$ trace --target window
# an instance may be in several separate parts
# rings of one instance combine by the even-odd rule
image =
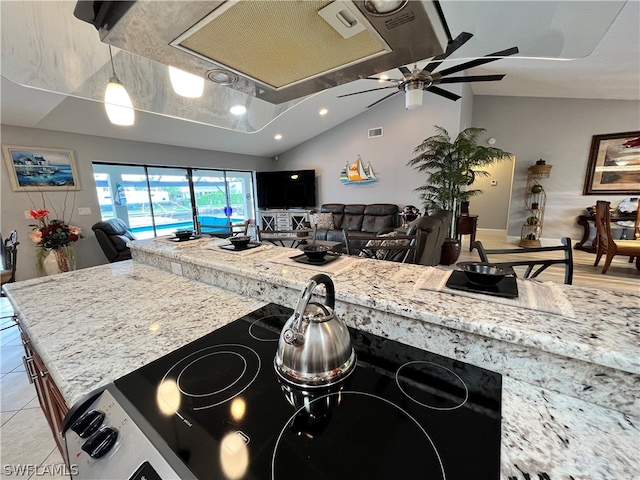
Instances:
[[[243,222],[255,218],[253,176],[251,172],[167,167],[155,167],[97,163],[93,164],[97,193],[103,220],[116,217],[124,221],[140,239],[166,235],[182,229],[195,229],[198,224],[202,232],[215,233],[217,226]]]

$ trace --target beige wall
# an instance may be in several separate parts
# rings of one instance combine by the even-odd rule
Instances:
[[[459,132],[461,121],[461,109],[465,99],[455,102],[430,94],[425,94],[422,108],[405,111],[403,95],[397,95],[382,103],[281,155],[279,162],[284,169],[316,168],[318,189],[317,198],[319,203],[393,203],[401,206],[414,205],[424,210],[414,189],[424,183],[424,176],[406,165],[413,156],[413,149],[434,132],[434,125],[443,126],[453,137]],[[341,170],[347,162],[352,163],[359,154],[365,164],[370,163],[380,181],[363,185],[343,185],[339,179]],[[367,138],[368,129],[383,127],[383,137]]]
[[[414,147],[433,132],[433,125],[440,125],[454,133],[467,126],[483,127],[488,131],[480,140],[483,145],[491,137],[496,139],[495,146],[514,154],[515,162],[502,162],[491,168],[492,177],[479,181],[484,194],[471,200],[471,213],[479,215],[478,227],[506,231],[513,241],[519,238],[521,226],[525,219],[524,200],[527,168],[541,158],[553,166],[550,177],[544,184],[547,195],[547,206],[543,236],[544,243],[556,243],[559,238],[567,235],[576,240],[581,239],[582,231],[577,225],[576,218],[599,198],[607,199],[616,205],[625,195],[582,196],[582,192],[592,135],[617,132],[640,130],[640,101],[474,96],[472,107],[425,95],[425,105],[420,109],[405,112],[399,95],[279,156],[283,168],[316,168],[319,175],[319,202],[365,203],[384,202],[421,206],[413,189],[424,181],[423,177],[406,165]],[[339,170],[345,161],[355,158],[359,154],[372,164],[381,181],[367,186],[343,185],[338,181]],[[367,128],[384,127],[384,137],[375,139],[366,139]],[[501,187],[508,187],[513,174],[513,187],[508,192]],[[492,178],[498,181],[498,187],[488,185]]]
[[[251,171],[263,169],[271,160],[260,157],[122,140],[54,131],[25,128],[1,125],[2,144],[69,149],[74,151],[79,171],[81,191],[68,193],[67,209],[75,202],[73,224],[81,227],[85,238],[75,244],[78,269],[106,263],[106,259],[95,238],[90,226],[101,220],[99,206],[93,178],[92,161],[121,163],[218,168]],[[0,227],[3,234],[14,229],[18,230],[20,243],[18,254],[18,279],[35,278],[35,247],[28,237],[33,221],[25,218],[24,211],[43,206],[39,193],[12,192],[4,160],[1,167],[0,198]],[[65,193],[47,192],[48,206],[53,206],[62,211]],[[88,216],[77,216],[78,207],[91,207],[92,214]]]
[[[592,135],[631,131],[640,131],[640,102],[636,101],[478,96],[474,98],[473,124],[487,128],[492,137],[496,138],[496,145],[514,154],[516,158],[511,206],[508,225],[508,236],[519,238],[521,227],[527,215],[524,209],[524,200],[528,167],[543,159],[552,166],[550,177],[543,182],[547,198],[542,237],[553,242],[565,235],[579,241],[583,230],[577,226],[576,218],[599,199],[606,199],[615,205],[628,195],[582,195]]]

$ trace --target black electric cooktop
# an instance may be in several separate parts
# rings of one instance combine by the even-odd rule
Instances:
[[[198,479],[323,479],[498,479],[500,466],[501,398],[501,375],[490,371],[356,330],[350,329],[358,360],[357,368],[345,381],[328,389],[310,389],[306,391],[284,383],[276,374],[273,364],[281,327],[293,311],[284,307],[270,304],[203,337],[116,381],[115,385],[129,400]]]

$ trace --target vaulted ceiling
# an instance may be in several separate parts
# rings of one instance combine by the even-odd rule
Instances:
[[[270,157],[283,152],[365,111],[367,106],[388,94],[389,90],[337,98],[341,95],[378,87],[372,80],[358,80],[278,105],[242,96],[236,91],[207,82],[204,97],[195,101],[175,97],[165,74],[166,66],[114,48],[117,73],[130,92],[134,105],[145,104],[145,111],[138,110],[135,126],[116,127],[107,120],[101,99],[111,71],[107,46],[101,42],[96,29],[72,16],[76,2],[2,1],[1,120],[5,124],[249,154]],[[472,75],[503,73],[507,76],[500,82],[472,83],[473,95],[489,95],[640,100],[640,4],[639,0],[568,2],[540,1],[445,1],[442,5],[452,36],[466,30],[475,36],[444,64],[449,66],[516,45],[522,54],[469,70]],[[249,111],[241,118],[227,113],[229,102],[239,98],[248,105]],[[396,69],[388,72],[390,78],[400,78],[400,72]],[[400,110],[404,108],[398,94],[393,97]],[[425,93],[423,108],[429,108],[429,93]],[[417,62],[418,69],[424,67],[429,59]],[[329,111],[323,117],[317,113],[322,107]],[[456,86],[446,85],[449,90],[460,93]],[[281,140],[273,139],[276,132],[283,136]]]

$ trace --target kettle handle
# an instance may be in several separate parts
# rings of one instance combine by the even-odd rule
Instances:
[[[309,280],[316,282],[312,289],[319,285],[324,285],[326,290],[326,294],[325,305],[332,309],[336,308],[335,307],[335,290],[334,285],[331,279],[328,275],[324,274],[316,274]]]
[[[331,309],[334,309],[335,303],[335,291],[333,283],[330,277],[324,274],[316,274],[309,280],[304,289],[301,296],[298,301],[293,316],[293,322],[290,327],[283,331],[283,338],[286,343],[290,344],[301,345],[304,341],[303,327],[302,323],[307,305],[311,298],[313,291],[317,285],[324,285],[326,290],[326,301],[325,305]]]

